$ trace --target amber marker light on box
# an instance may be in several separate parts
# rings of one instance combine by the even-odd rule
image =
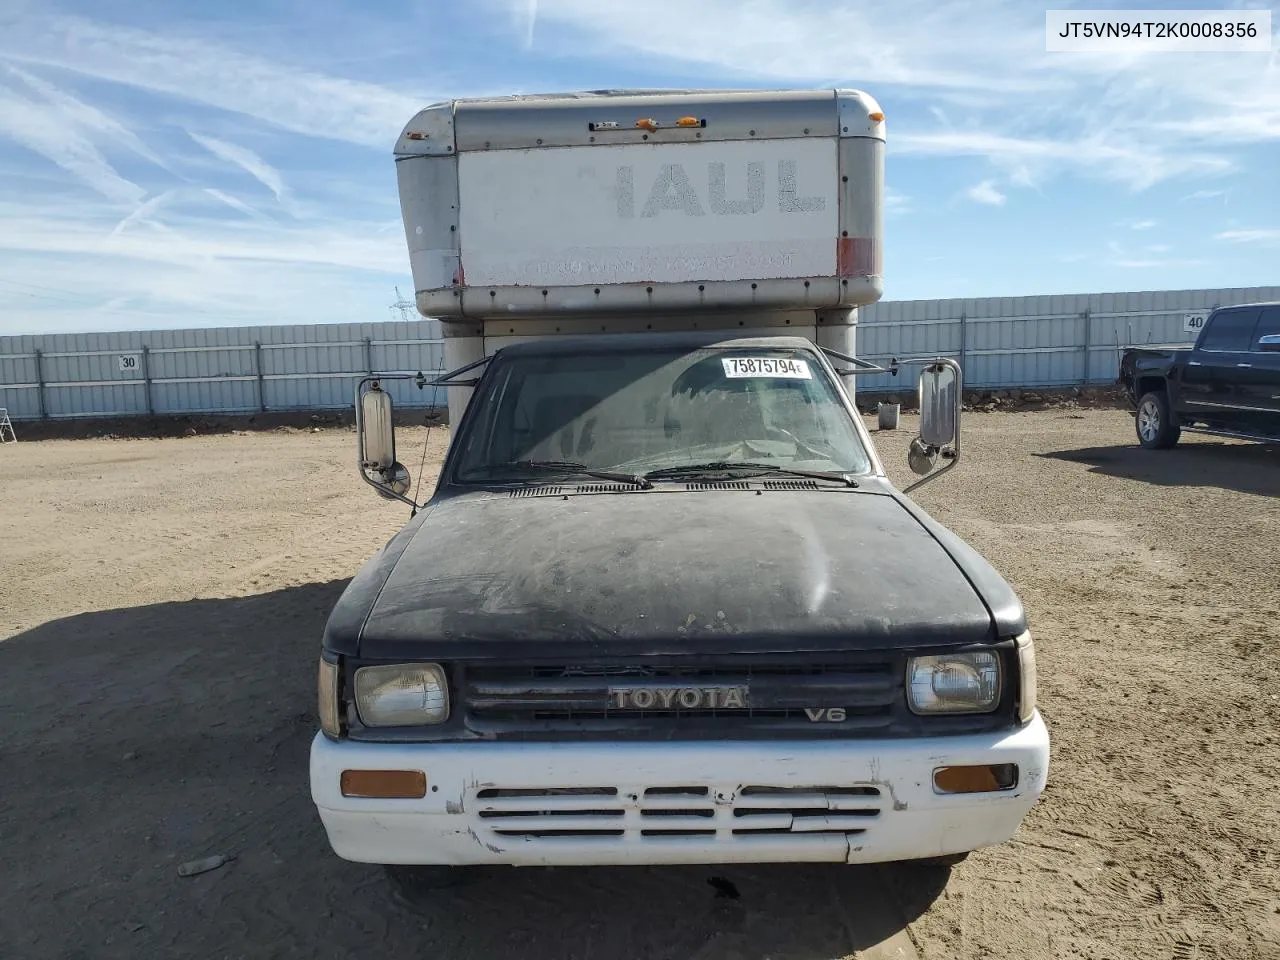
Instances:
[[[935,768],[933,776],[935,792],[946,794],[956,794],[1003,791],[1013,789],[1018,783],[1018,768],[1016,764],[999,764],[995,765],[954,766]]]
[[[425,772],[412,770],[343,770],[340,779],[342,796],[358,798],[391,798],[418,799],[425,796],[427,787]]]

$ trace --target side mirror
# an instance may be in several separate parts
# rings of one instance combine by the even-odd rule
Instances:
[[[360,396],[357,406],[357,428],[360,469],[365,479],[386,499],[403,500],[411,487],[411,478],[407,469],[396,460],[393,406],[390,395],[374,380],[367,391]]]
[[[938,457],[938,449],[927,446],[918,436],[910,442],[908,453],[908,460],[909,466],[913,473],[921,476],[930,473],[936,465]]]
[[[1269,352],[1280,352],[1280,334],[1271,334],[1260,337],[1257,346],[1260,351]]]
[[[922,372],[919,383],[920,441],[928,447],[939,449],[953,445],[956,439],[958,425],[956,411],[957,376],[955,371],[950,365],[936,364]]]
[[[919,435],[911,441],[908,451],[908,467],[921,478],[905,488],[904,493],[908,493],[922,484],[931,481],[956,465],[960,455],[960,421],[962,390],[960,365],[953,360],[943,357],[894,360],[895,367],[911,364],[924,365],[918,384],[919,411]],[[940,457],[949,461],[940,469],[935,469]]]

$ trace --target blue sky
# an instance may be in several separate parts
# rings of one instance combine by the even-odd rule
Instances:
[[[1072,6],[996,0],[696,0],[283,0],[206,2],[2,0],[0,21],[0,334],[392,319],[393,286],[412,293],[390,149],[401,127],[421,105],[457,96],[636,86],[854,86],[876,95],[888,117],[886,299],[1259,285],[1280,283],[1280,43],[1270,53],[1113,55],[1046,53],[1044,10]],[[1210,3],[1091,3],[1083,8],[1204,9]]]

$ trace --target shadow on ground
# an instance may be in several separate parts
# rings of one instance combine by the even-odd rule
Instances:
[[[1198,438],[1185,440],[1170,450],[1147,450],[1137,445],[1097,447],[1043,453],[1038,456],[1086,464],[1092,468],[1091,472],[1164,486],[1214,487],[1261,496],[1280,496],[1280,445],[1253,443],[1226,443]]]
[[[307,752],[314,729],[314,666],[322,624],[344,584],[331,581],[245,598],[180,602],[77,616],[49,623],[0,643],[0,709],[6,733],[0,755],[0,913],[0,958],[256,957],[503,958],[577,957],[820,958],[846,955],[892,934],[928,907],[945,886],[949,872],[942,868],[805,866],[483,871],[477,881],[407,902],[396,898],[382,868],[339,861],[330,851],[309,796]],[[176,872],[182,862],[216,853],[236,858],[218,870],[185,879]]]

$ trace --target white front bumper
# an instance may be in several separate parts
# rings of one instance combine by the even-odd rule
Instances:
[[[1038,713],[1026,727],[1015,731],[971,736],[867,741],[779,742],[379,744],[330,740],[318,733],[312,744],[310,769],[312,794],[335,854],[350,861],[389,864],[593,865],[819,861],[861,863],[921,858],[962,852],[1009,840],[1044,789],[1049,761],[1049,735]],[[343,797],[338,783],[343,769],[422,770],[429,788],[423,799],[364,799]],[[1017,763],[1020,782],[1011,791],[957,795],[935,794],[931,774],[938,766]]]

